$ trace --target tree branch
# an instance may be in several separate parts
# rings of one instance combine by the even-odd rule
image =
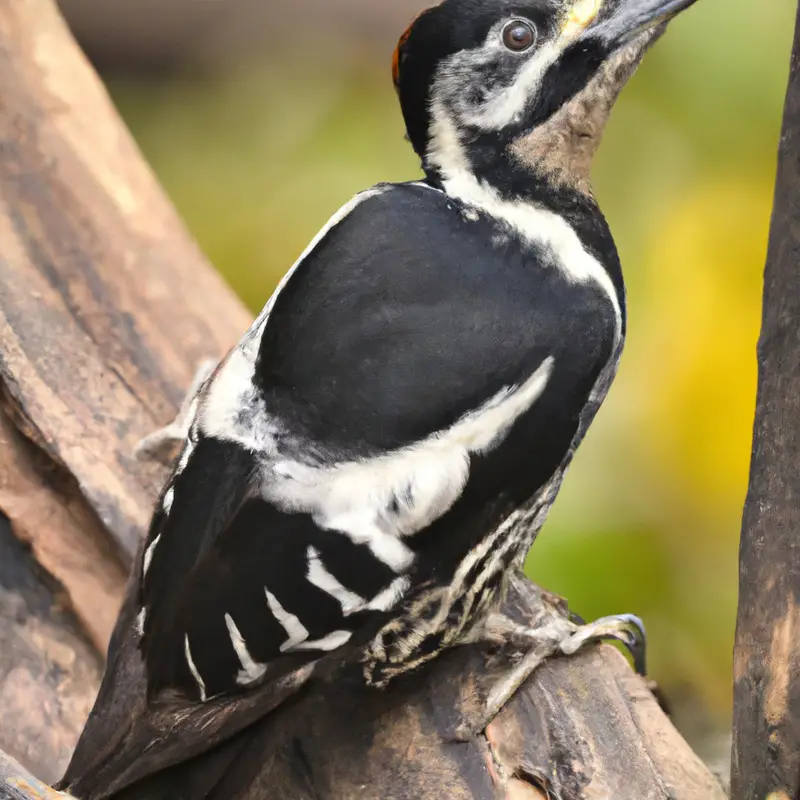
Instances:
[[[3,244],[0,287],[0,401],[25,437],[34,442],[60,481],[73,484],[71,507],[80,506],[80,533],[107,573],[117,574],[101,592],[85,596],[79,589],[85,576],[55,557],[48,562],[98,643],[104,649],[122,593],[122,583],[166,471],[134,460],[134,443],[173,417],[186,386],[203,358],[222,356],[251,321],[249,315],[192,243],[112,107],[101,83],[76,46],[53,3],[46,0],[0,3],[0,87],[3,99],[0,117],[0,237]],[[37,552],[45,549],[40,525],[22,519],[29,510],[7,500],[2,506]],[[14,494],[29,498],[33,492],[21,486]],[[13,462],[5,466],[10,474],[19,468]]]
[[[8,520],[0,514],[0,746],[22,760],[44,780],[55,781],[67,766],[72,750],[93,700],[102,669],[101,660],[82,634],[71,615],[61,607],[52,583],[11,533]]]
[[[740,553],[740,592],[734,666],[735,697],[732,789],[735,800],[769,797],[779,800],[797,797],[800,792],[800,559],[800,343],[798,321],[800,317],[800,91],[800,12],[799,8],[785,108],[765,281],[762,329],[758,348],[759,382],[749,488],[744,511]]]

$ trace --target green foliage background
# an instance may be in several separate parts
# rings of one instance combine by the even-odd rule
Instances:
[[[755,387],[755,352],[760,316],[761,277],[766,247],[776,153],[794,15],[794,0],[704,0],[677,22],[650,55],[616,109],[595,170],[596,194],[613,227],[627,273],[630,314],[629,342],[615,387],[577,458],[552,515],[529,559],[530,575],[564,596],[585,617],[632,610],[643,616],[649,628],[651,672],[672,699],[683,727],[700,731],[728,726],[731,695],[731,650],[735,619],[737,538],[747,477]],[[336,39],[309,44],[304,30],[301,49],[289,46],[227,73],[205,78],[111,82],[112,93],[145,153],[209,257],[255,312],[267,299],[275,284],[331,213],[357,191],[377,181],[415,178],[419,168],[402,135],[402,125],[384,60]]]

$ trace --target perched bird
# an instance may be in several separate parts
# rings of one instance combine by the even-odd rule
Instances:
[[[623,278],[612,235],[592,195],[589,173],[608,115],[620,91],[665,23],[694,0],[447,0],[419,16],[399,41],[392,69],[410,143],[421,160],[424,177],[415,182],[377,185],[348,201],[309,245],[240,342],[199,384],[177,429],[183,450],[159,499],[110,648],[104,685],[63,784],[79,796],[104,797],[156,770],[195,755],[264,714],[321,665],[352,658],[362,661],[365,681],[380,688],[458,643],[521,633],[496,614],[508,573],[520,567],[560,487],[562,477],[615,375],[626,328]],[[623,617],[589,629],[591,634],[626,630],[631,621]]]

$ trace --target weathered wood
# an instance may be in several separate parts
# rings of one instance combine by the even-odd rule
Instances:
[[[102,668],[101,660],[79,629],[73,617],[59,602],[59,590],[11,532],[8,520],[0,515],[0,749],[23,761],[45,781],[55,781],[65,769],[96,692]]]
[[[800,796],[800,324],[800,73],[800,11],[799,7],[783,126],[769,247],[766,264],[762,328],[758,348],[759,382],[749,487],[744,512],[740,552],[740,591],[734,662],[735,693],[732,792],[736,800],[771,797],[775,800],[786,800]]]
[[[4,591],[0,612],[0,746],[52,781],[62,774],[98,687],[100,660],[57,606],[71,607],[99,652],[104,652],[123,594],[128,566],[164,475],[163,468],[134,461],[133,443],[171,418],[199,359],[222,354],[247,325],[250,316],[199,254],[118,118],[101,83],[72,40],[54,4],[46,0],[0,3],[0,422],[0,513],[59,586],[29,608],[30,592]],[[7,578],[38,585],[38,568],[33,560],[14,560],[2,549],[0,563]]]
[[[104,645],[122,592],[122,577],[143,531],[164,469],[139,464],[131,457],[134,442],[170,417],[199,360],[221,354],[247,326],[248,315],[197,252],[125,132],[97,80],[73,44],[51,0],[18,0],[0,4],[0,397],[0,512],[64,589],[64,598],[97,644]],[[468,744],[451,741],[457,723],[473,718],[492,678],[509,667],[503,658],[477,648],[460,648],[384,694],[368,690],[356,679],[311,682],[288,704],[216,748],[114,796],[119,797],[202,797],[213,784],[216,798],[461,798],[587,798],[709,800],[723,796],[713,779],[694,756],[618,653],[609,647],[547,664],[486,733]],[[54,713],[33,725],[20,717],[6,727],[8,700],[0,700],[4,746],[49,780],[61,767],[75,728],[72,722],[35,761],[37,736],[42,741],[64,720],[82,716],[97,676],[87,667],[93,656],[62,611],[50,637],[65,647],[57,651],[40,635],[26,637],[15,615],[0,614],[0,635],[17,637],[0,678],[0,698],[8,698],[17,666],[41,677]],[[84,690],[67,691],[54,652],[82,670]],[[527,618],[535,611],[533,586],[520,584],[517,613]],[[27,581],[39,567],[28,562],[14,571]],[[31,798],[6,781],[0,790]]]
[[[115,112],[99,80],[74,43],[51,0],[22,0],[0,4],[0,292],[0,399],[18,427],[73,487],[71,505],[82,505],[73,536],[84,536],[102,562],[104,587],[87,588],[83,566],[52,556],[53,537],[46,525],[28,524],[36,489],[18,484],[0,496],[0,505],[60,581],[97,644],[105,647],[121,595],[123,578],[164,476],[163,468],[134,460],[134,443],[172,417],[199,361],[222,355],[248,325],[249,315],[192,243]],[[98,544],[97,526],[82,523],[92,513],[116,545]],[[7,475],[19,468],[13,463],[4,465]]]

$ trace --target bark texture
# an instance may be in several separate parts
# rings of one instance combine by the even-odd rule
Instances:
[[[64,606],[60,591],[11,532],[7,518],[0,516],[0,748],[22,760],[45,781],[54,782],[65,769],[84,721],[90,709],[102,668],[101,660]]]
[[[51,0],[16,0],[0,4],[0,512],[0,746],[49,782],[62,768],[96,687],[100,663],[90,641],[102,652],[124,591],[124,579],[164,475],[163,468],[134,461],[133,443],[170,419],[199,361],[222,354],[246,328],[249,317],[191,242],[115,114],[102,87],[72,41]],[[510,667],[501,654],[461,647],[386,693],[368,692],[357,679],[310,684],[277,711],[216,748],[119,793],[117,798],[314,798],[339,799],[512,798],[713,800],[724,796],[715,781],[669,723],[642,682],[613,648],[595,648],[574,658],[554,660],[537,673],[487,731],[466,744],[453,741],[457,725],[474,719],[491,682]],[[0,798],[54,797],[52,791],[0,754]],[[529,620],[538,604],[538,589],[521,580],[510,602],[510,612]]]
[[[799,7],[784,116],[770,240],[766,264],[762,328],[758,349],[759,383],[749,489],[744,512],[740,552],[740,593],[734,664],[735,697],[732,790],[735,800],[762,798],[789,800],[800,796],[800,526],[800,292],[800,44],[800,11]]]
[[[48,0],[0,1],[0,516],[0,746],[51,782],[62,773],[98,687],[100,664],[123,595],[128,566],[165,473],[162,467],[137,463],[131,454],[134,442],[171,418],[198,360],[223,354],[249,322],[249,315],[199,253],[118,118],[101,83],[73,41],[54,4]]]
[[[135,461],[132,450],[139,439],[171,419],[199,362],[225,353],[249,323],[249,315],[192,243],[114,110],[100,82],[74,44],[52,1],[19,0],[0,4],[0,238],[0,400],[9,420],[0,430],[4,439],[13,439],[16,428],[41,455],[38,471],[18,446],[0,448],[0,506],[43,563],[63,585],[97,645],[104,649],[122,596],[125,576],[164,476],[164,468]]]

